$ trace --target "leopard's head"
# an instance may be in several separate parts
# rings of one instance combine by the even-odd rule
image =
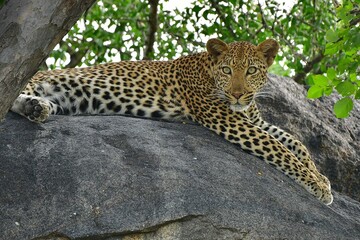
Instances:
[[[279,45],[275,40],[271,39],[266,40],[257,46],[247,42],[236,42],[227,44],[218,39],[210,39],[207,43],[206,47],[213,63],[212,68],[212,73],[216,83],[217,90],[217,94],[228,102],[233,111],[245,111],[250,105],[254,98],[256,92],[263,87],[267,80],[267,69],[271,66],[278,51]]]

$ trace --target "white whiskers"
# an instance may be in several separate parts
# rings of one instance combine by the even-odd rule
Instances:
[[[256,93],[254,98],[259,98],[257,97],[263,98],[267,98],[274,99],[274,97],[272,93],[271,92],[267,92],[263,91],[264,92],[258,92]]]

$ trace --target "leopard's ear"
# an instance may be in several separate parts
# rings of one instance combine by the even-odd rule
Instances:
[[[218,39],[214,38],[209,40],[208,41],[206,45],[207,50],[211,57],[215,60],[217,60],[219,57],[221,55],[228,50],[228,45],[224,42]]]
[[[272,39],[268,39],[264,41],[257,46],[258,51],[265,57],[268,67],[270,67],[273,63],[275,57],[279,49],[279,45],[277,41]]]

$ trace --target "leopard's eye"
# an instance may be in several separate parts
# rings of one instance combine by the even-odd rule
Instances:
[[[223,73],[227,74],[231,74],[231,69],[229,67],[225,66],[222,68]]]
[[[248,74],[254,74],[257,70],[257,68],[255,67],[249,67],[247,71]]]

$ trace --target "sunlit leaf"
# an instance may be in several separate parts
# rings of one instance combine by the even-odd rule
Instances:
[[[346,97],[344,96],[349,96],[353,94],[354,93],[356,89],[355,90],[355,85],[348,81],[345,81],[340,83],[335,87],[338,92],[343,96]]]
[[[336,72],[334,68],[328,68],[327,71],[327,78],[331,80],[334,80],[336,76]]]
[[[344,118],[348,117],[350,112],[353,108],[353,102],[351,98],[347,97],[344,98],[336,102],[334,106],[334,112],[337,118]]]
[[[349,76],[351,81],[353,82],[357,81],[357,75],[354,71],[354,73],[351,73]]]
[[[322,96],[323,96],[324,90],[324,88],[320,86],[316,85],[312,86],[311,86],[308,91],[307,96],[309,98],[313,99],[318,98]]]
[[[327,86],[324,90],[324,95],[329,96],[330,96],[333,91],[333,87],[331,86]]]
[[[337,52],[338,52],[339,48],[338,50],[338,45],[333,43],[330,43],[326,44],[326,46],[324,54],[327,55],[331,55]]]
[[[338,35],[339,34],[332,29],[329,29],[326,33],[326,40],[330,42],[335,42],[339,39]]]
[[[314,75],[313,78],[314,84],[320,86],[327,86],[329,81],[328,78],[322,75]]]

